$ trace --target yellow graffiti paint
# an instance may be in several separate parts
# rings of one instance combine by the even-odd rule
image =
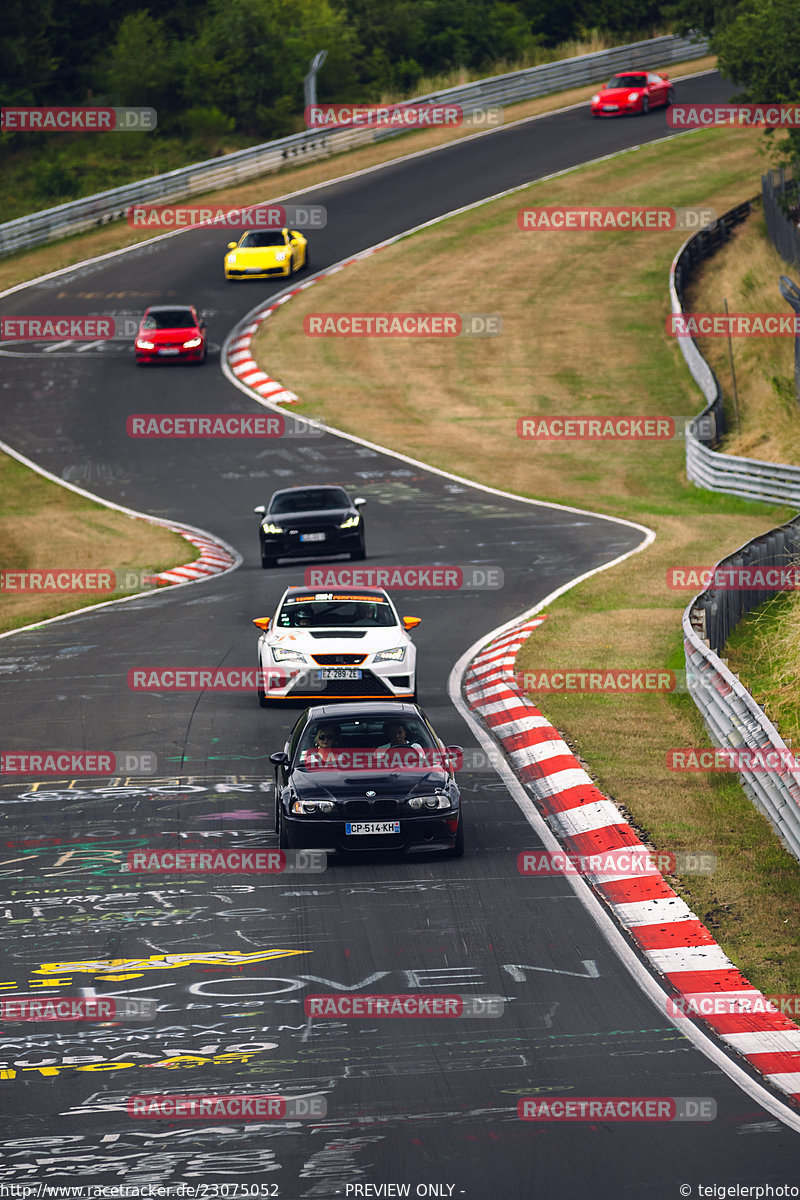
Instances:
[[[174,969],[192,965],[230,967],[238,967],[293,956],[310,953],[310,950],[269,949],[250,953],[235,951],[216,951],[185,954],[153,955],[147,958],[131,959],[81,960],[43,964],[33,972],[40,975],[87,973],[103,975],[107,978],[133,978],[142,972]],[[107,972],[116,972],[112,977]]]

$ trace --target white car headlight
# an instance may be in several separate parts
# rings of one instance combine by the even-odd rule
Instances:
[[[183,348],[187,349],[199,347],[202,343],[202,337],[195,337],[183,343]]]
[[[387,650],[377,653],[374,657],[374,662],[389,661],[402,661],[405,655],[405,647],[402,646]]]
[[[136,344],[137,348],[144,349],[155,349],[155,343],[142,339],[137,339]]]
[[[629,102],[634,102],[638,100],[640,96],[640,92],[630,92],[627,98]]]
[[[270,534],[284,534],[284,528],[270,522],[264,522],[261,527],[264,532]]]
[[[277,251],[275,254],[275,262],[283,262],[286,257],[286,251]]]
[[[356,514],[350,516],[340,524],[339,528],[342,529],[352,528],[358,525],[360,521],[360,515]]]
[[[600,99],[600,94],[596,94],[592,96],[591,101],[592,104],[596,104],[599,103]]]
[[[230,253],[226,258],[226,262],[231,265],[235,264],[237,260],[236,253]]]
[[[297,661],[305,663],[306,659],[304,655],[296,650],[282,648],[274,645],[272,652],[273,657],[276,662],[289,661]]]

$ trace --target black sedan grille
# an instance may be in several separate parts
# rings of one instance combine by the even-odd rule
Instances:
[[[379,799],[374,801],[362,800],[347,801],[342,805],[347,816],[381,817],[393,815],[398,811],[398,802],[392,799]]]

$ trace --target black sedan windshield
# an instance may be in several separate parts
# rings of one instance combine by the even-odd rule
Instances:
[[[345,492],[338,488],[315,488],[299,491],[278,493],[271,498],[268,512],[272,514],[300,513],[298,512],[345,509],[350,507],[350,502]]]

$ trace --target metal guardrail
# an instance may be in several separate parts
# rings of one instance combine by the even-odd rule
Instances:
[[[700,711],[713,742],[721,748],[773,751],[783,756],[781,769],[738,771],[742,786],[754,805],[767,817],[790,853],[800,860],[800,771],[791,766],[788,748],[778,731],[741,682],[718,657],[730,633],[746,613],[775,594],[774,590],[733,591],[711,586],[688,604],[683,616],[684,643],[689,693]],[[799,517],[752,540],[720,562],[717,567],[761,567],[795,565],[800,558],[800,521]]]
[[[125,217],[130,205],[171,201],[227,187],[282,168],[294,160],[310,162],[357,146],[400,135],[393,130],[348,127],[332,132],[313,129],[182,168],[0,224],[0,257]],[[708,42],[665,36],[529,68],[418,97],[405,103],[458,104],[469,119],[486,109],[500,107],[577,86],[596,84],[625,67],[655,68],[700,57],[708,53]]]
[[[692,600],[682,615],[688,689],[703,718],[713,742],[721,748],[773,751],[789,754],[784,740],[741,682],[718,657],[732,631],[744,615],[776,593],[772,589],[731,590],[712,586]],[[686,435],[686,468],[689,479],[703,487],[748,498],[800,505],[800,468],[719,453],[711,447],[719,444],[726,427],[721,389],[715,375],[691,338],[679,339],[688,368],[706,398],[707,406],[689,425]],[[740,770],[739,779],[751,802],[768,818],[788,850],[800,860],[800,771],[787,768],[779,770]],[[753,201],[747,201],[722,216],[716,229],[697,234],[684,244],[670,267],[670,293],[673,314],[683,312],[683,288],[696,264],[727,242],[731,230],[750,213]],[[718,568],[787,566],[800,560],[800,517],[752,540],[717,564]]]
[[[715,374],[701,354],[693,338],[680,337],[679,344],[690,371],[706,399],[706,407],[688,426],[686,432],[686,472],[691,481],[709,490],[735,495],[747,499],[785,504],[800,508],[800,467],[725,454],[715,450],[725,432],[725,416],[722,393]],[[723,215],[713,230],[702,231],[688,239],[674,259],[670,271],[670,293],[672,313],[683,313],[683,290],[696,264],[715,252],[728,241],[732,229],[750,213],[754,201],[746,201]]]
[[[800,269],[800,231],[797,225],[789,219],[782,203],[791,200],[796,213],[800,202],[800,186],[796,178],[787,177],[785,168],[781,167],[778,172],[778,179],[775,183],[775,173],[771,170],[762,177],[762,197],[765,219],[770,239],[784,261]]]

